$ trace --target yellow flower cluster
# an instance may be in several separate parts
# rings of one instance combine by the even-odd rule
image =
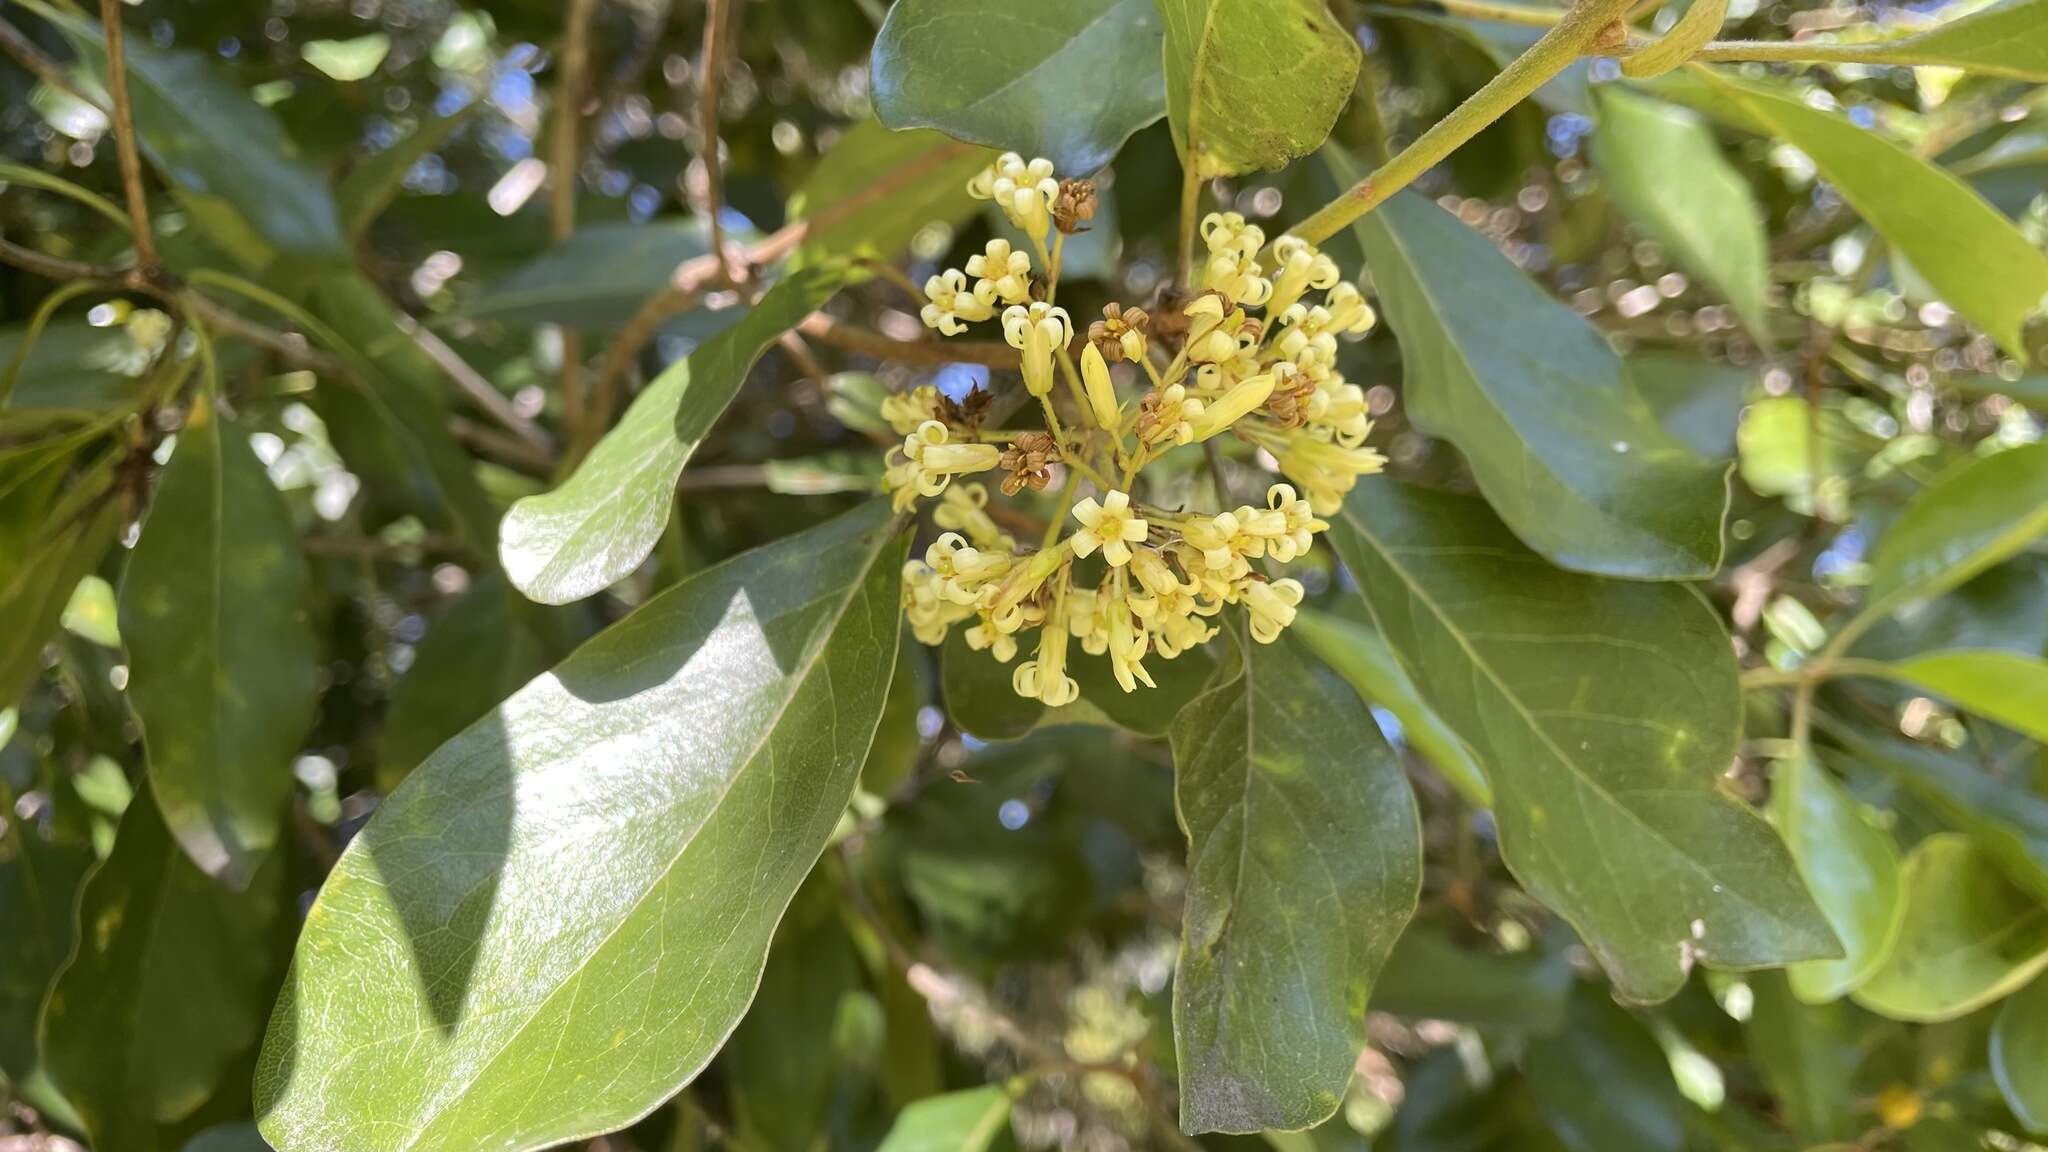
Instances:
[[[1047,162],[1006,154],[969,183],[970,193],[993,201],[1032,244],[1029,254],[998,238],[965,264],[930,277],[922,320],[946,336],[997,317],[1045,421],[1045,432],[948,425],[937,392],[928,385],[885,400],[881,415],[905,441],[889,453],[884,483],[901,511],[930,496],[941,535],[904,573],[905,614],[918,640],[936,646],[959,624],[970,647],[1014,666],[1013,689],[1053,707],[1074,702],[1080,691],[1069,671],[1069,647],[1106,657],[1123,691],[1154,683],[1145,661],[1173,658],[1211,639],[1224,606],[1242,605],[1253,640],[1269,644],[1291,623],[1304,592],[1301,583],[1262,570],[1302,558],[1359,476],[1380,470],[1384,459],[1363,443],[1371,428],[1363,392],[1336,369],[1338,338],[1370,329],[1374,312],[1330,258],[1298,238],[1283,236],[1268,249],[1264,232],[1235,213],[1211,214],[1200,225],[1204,249],[1171,339],[1140,310],[1110,304],[1075,354],[1073,320],[1054,300],[1066,223],[1056,232],[1054,205],[1062,190]],[[1146,466],[1177,447],[1199,443],[1227,431],[1268,453],[1289,482],[1270,485],[1262,504],[1209,513],[1170,510],[1139,502]],[[988,488],[954,478],[1004,469],[1006,493],[1045,485],[1048,463],[1064,472],[1058,509],[1037,548],[1020,545],[991,512]],[[1134,404],[1123,400],[1111,364],[1133,363],[1145,388]],[[1103,568],[1092,588],[1077,581],[1075,561],[1100,555]],[[1020,636],[1036,632],[1032,655],[1019,661]]]

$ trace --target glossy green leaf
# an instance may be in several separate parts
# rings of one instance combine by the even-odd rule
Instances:
[[[489,286],[463,310],[474,320],[526,325],[548,323],[595,331],[612,331],[626,324],[643,301],[666,287],[679,264],[710,251],[706,229],[695,219],[684,218],[642,222],[601,223],[578,228],[570,237]]]
[[[1767,824],[1715,784],[1733,758],[1741,720],[1732,647],[1712,608],[1689,587],[1608,580],[1560,572],[1520,545],[1479,500],[1379,481],[1360,484],[1333,522],[1332,539],[1357,580],[1379,630],[1438,714],[1463,738],[1492,784],[1503,857],[1526,888],[1576,926],[1627,1001],[1658,1001],[1678,991],[1693,960],[1739,969],[1840,956],[1840,947],[1800,882],[1789,854]]]
[[[619,1127],[645,1114],[702,1070],[751,1002],[777,922],[844,812],[884,704],[898,636],[898,585],[904,545],[885,502],[878,501],[697,574],[648,602],[454,738],[409,777],[350,844],[311,910],[258,1067],[256,1096],[263,1133],[282,1151],[537,1149]]]
[[[1906,859],[1900,878],[1906,907],[1901,935],[1886,964],[1854,994],[1858,1004],[1893,1019],[1922,1022],[1949,1020],[1963,1016],[2016,990],[2048,966],[2048,908],[2011,883],[1992,854],[1961,833],[1942,833],[1923,840]]]
[[[1000,664],[989,654],[968,649],[961,630],[955,629],[940,650],[941,692],[949,715],[965,732],[984,740],[1015,739],[1037,728],[1073,723],[1105,723],[1146,736],[1165,736],[1182,708],[1206,689],[1217,662],[1203,647],[1189,650],[1173,660],[1153,659],[1146,664],[1157,686],[1125,693],[1116,682],[1107,657],[1074,650],[1069,655],[1069,671],[1083,692],[1076,704],[1049,710],[1038,700],[1018,696],[1011,685],[1016,663]]]
[[[1857,989],[1884,962],[1899,934],[1904,907],[1899,888],[1897,850],[1890,834],[1864,817],[1857,803],[1812,759],[1796,758],[1779,761],[1772,777],[1771,813],[1809,891],[1815,899],[1847,954],[1841,959],[1794,964],[1789,971],[1791,987],[1800,1000],[1810,1003],[1829,1002]]]
[[[134,121],[142,149],[173,187],[194,219],[222,246],[255,268],[278,252],[296,257],[342,258],[347,250],[334,200],[323,177],[304,163],[272,113],[256,103],[207,56],[185,51],[165,52],[151,47],[146,38],[131,36],[124,42]],[[105,53],[98,24],[36,5],[35,10],[63,30],[104,88]]]
[[[769,345],[826,301],[846,282],[846,274],[836,267],[818,267],[796,273],[775,285],[744,318],[663,371],[641,394],[567,481],[552,491],[517,502],[503,520],[499,554],[505,570],[518,590],[541,603],[563,604],[593,594],[625,577],[649,555],[669,519],[677,478],[695,448],[739,390],[751,368]]]
[[[1537,1109],[1559,1142],[1571,1152],[1678,1152],[1685,1145],[1684,1104],[1659,1045],[1646,1028],[1595,986],[1580,984],[1573,993],[1566,1030],[1539,1042],[1539,1053],[1526,1064],[1525,1073]]]
[[[1288,635],[1272,644],[1243,646],[1241,667],[1186,708],[1172,727],[1177,806],[1188,840],[1188,891],[1172,1001],[1183,1128],[1189,1132],[1300,1129],[1320,1123],[1336,1112],[1365,1039],[1365,1010],[1376,976],[1416,906],[1421,881],[1421,831],[1406,777],[1353,690]]]
[[[2048,1134],[2048,983],[2037,979],[2003,1002],[1991,1033],[1990,1066],[2002,1096],[2026,1129],[2033,1134]]]
[[[209,396],[194,401],[126,569],[121,591],[121,621],[131,666],[130,695],[142,725],[151,783],[165,820],[189,856],[203,871],[241,886],[275,842],[293,782],[291,762],[316,718],[320,648],[309,619],[310,577],[289,510],[239,429],[226,426]]]
[[[1185,163],[1191,157],[1204,177],[1278,168],[1320,147],[1352,92],[1360,63],[1360,47],[1320,0],[1156,0],[1166,26],[1163,46],[1168,118],[1176,146]]]
[[[873,100],[878,119],[891,128],[933,127],[962,140],[1051,160],[1060,177],[1084,177],[1107,164],[1130,135],[1163,115],[1165,91],[1161,67],[1161,20],[1152,0],[1045,0],[1023,5],[992,4],[981,0],[903,0],[891,7],[875,42],[871,63]]]
[[[1706,460],[1725,461],[1736,456],[1738,423],[1748,390],[1759,374],[1756,369],[1739,367],[1683,352],[1640,349],[1626,358],[1628,375],[1667,431]]]
[[[494,573],[480,575],[468,590],[434,620],[416,650],[414,662],[395,687],[379,746],[377,777],[381,788],[388,792],[433,751],[547,668],[546,651],[508,584]]]
[[[1995,649],[1960,649],[1924,653],[1890,664],[1890,675],[1948,700],[1961,709],[2001,723],[2038,740],[2048,741],[2048,659]]]
[[[1717,290],[1754,334],[1767,332],[1769,256],[1761,211],[1748,183],[1722,153],[1707,123],[1691,111],[1645,97],[1618,84],[1592,88],[1598,115],[1591,151],[1606,190],[1621,208],[1670,252],[1677,265]]]
[[[1851,207],[1894,246],[1947,302],[2016,357],[2027,359],[2021,329],[2048,292],[2048,258],[2007,218],[1957,177],[1836,113],[1815,108],[1784,89],[1735,78],[1726,72],[1702,69],[1659,85],[1657,91],[1741,128],[1781,138],[1805,152]]]
[[[1955,587],[2017,553],[2048,532],[2048,441],[2016,448],[1960,465],[1917,494],[1879,541],[1872,558],[1870,601],[1896,606],[1908,599],[1929,597]]]
[[[1951,67],[1981,74],[2048,82],[2048,4],[2040,0],[2006,0],[1983,6],[1910,34],[1863,39],[1844,37],[1799,41],[1800,58],[1830,62],[1855,62],[1917,67],[1924,66]]]
[[[1634,389],[1621,359],[1586,320],[1548,295],[1482,236],[1416,193],[1397,195],[1354,226],[1390,325],[1402,344],[1406,411],[1419,429],[1455,442],[1471,464],[1481,490],[1520,539],[1556,563],[1579,571],[1641,579],[1702,578],[1718,569],[1722,550],[1721,521],[1727,506],[1726,466],[1702,459],[1663,429],[1650,405]],[[1363,174],[1347,156],[1325,148],[1331,169],[1344,184]]]
[[[44,1059],[51,1077],[81,1118],[96,1148],[146,1151],[159,1145],[157,1126],[180,1121],[200,1108],[258,1039],[280,961],[275,930],[285,906],[282,868],[268,867],[241,893],[224,888],[193,865],[171,835],[156,806],[145,798],[126,806],[110,856],[88,877],[78,911],[78,950],[52,988],[42,1022]]]
[[[1460,739],[1425,702],[1384,641],[1371,627],[1325,613],[1305,609],[1297,615],[1293,630],[1312,651],[1342,677],[1369,703],[1385,709],[1400,722],[1402,739],[1428,758],[1467,801],[1481,808],[1492,805],[1491,790],[1484,775]]]
[[[901,1111],[877,1152],[986,1152],[1006,1130],[1013,1099],[1003,1085],[993,1085],[958,1091],[918,1101]]]
[[[27,1082],[38,1070],[37,1023],[46,991],[73,948],[76,925],[73,914],[78,887],[94,857],[89,845],[46,839],[15,811],[0,812],[0,937],[8,943],[0,952],[0,1074],[16,1085]],[[0,789],[0,797],[11,798],[11,790]]]
[[[966,183],[996,157],[994,151],[955,140],[935,130],[892,131],[871,118],[857,122],[840,135],[786,206],[789,217],[805,223],[801,263],[842,255],[864,255],[891,260],[903,251],[917,234],[935,222],[952,225],[968,219],[982,206],[966,192]]]

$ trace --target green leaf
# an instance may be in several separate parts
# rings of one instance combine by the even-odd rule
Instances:
[[[909,1105],[899,1114],[877,1152],[986,1152],[1006,1130],[1013,1099],[1005,1086],[991,1085],[928,1098]]]
[[[1899,889],[1897,849],[1890,834],[1866,820],[1856,802],[1817,764],[1807,757],[1779,760],[1772,778],[1771,812],[1810,894],[1814,897],[1846,953],[1842,959],[1807,962],[1790,967],[1791,990],[1806,1003],[1823,1003],[1844,996],[1862,985],[1886,959],[1899,934],[1904,908]]]
[[[122,326],[96,327],[82,319],[55,318],[35,338],[3,407],[12,412],[41,409],[103,410],[134,399],[142,383],[137,373],[145,369],[147,355]],[[0,367],[12,364],[33,331],[25,324],[0,330]]]
[[[546,652],[508,584],[497,573],[485,573],[430,625],[411,666],[395,687],[379,746],[377,777],[381,789],[388,792],[437,748],[547,668]]]
[[[1906,908],[1903,928],[1888,962],[1853,995],[1861,1006],[1888,1017],[1904,1021],[1929,1022],[1956,1019],[1995,1001],[2026,984],[2048,964],[2048,908],[2012,884],[2002,871],[1995,856],[1961,833],[1941,833],[1922,840],[1908,857],[1900,874]]]
[[[124,44],[135,128],[143,150],[172,186],[196,221],[249,267],[262,267],[276,254],[326,259],[344,257],[346,246],[333,198],[322,176],[304,163],[272,113],[252,100],[207,57],[194,52],[161,52],[133,35]],[[32,8],[65,32],[102,88],[105,83],[105,53],[99,25],[37,4]]]
[[[1541,1035],[1563,1028],[1574,979],[1567,952],[1561,948],[1545,952],[1506,953],[1459,945],[1444,924],[1417,920],[1402,934],[1373,990],[1373,1010],[1409,1018],[1447,1020],[1488,1028],[1511,1029]]]
[[[473,99],[451,115],[424,117],[406,137],[356,164],[340,182],[336,194],[349,238],[357,241],[400,193],[405,177],[419,161],[439,148],[487,102]]]
[[[1806,1142],[1819,1143],[1856,1136],[1858,1119],[1850,1111],[1855,1098],[1855,1071],[1863,1050],[1850,1027],[1850,1008],[1840,1002],[1818,1005],[1804,1002],[1784,975],[1760,972],[1748,980],[1754,998],[1744,1032],[1749,1051],[1788,1126]]]
[[[1015,739],[1037,728],[1076,723],[1103,723],[1151,737],[1165,736],[1182,708],[1205,690],[1216,666],[1214,657],[1201,647],[1189,650],[1172,660],[1155,659],[1146,665],[1157,686],[1126,693],[1115,681],[1108,657],[1074,650],[1068,656],[1068,670],[1082,690],[1081,699],[1071,706],[1049,710],[1038,700],[1018,696],[1011,684],[1016,663],[1002,664],[987,652],[968,648],[962,630],[954,629],[940,650],[941,693],[949,716],[964,731],[982,740]]]
[[[107,581],[95,575],[88,575],[80,580],[70,596],[60,617],[60,625],[65,631],[89,642],[106,648],[119,649],[122,645],[118,624],[118,609],[113,588]]]
[[[1278,168],[1322,145],[1352,92],[1360,64],[1360,47],[1319,0],[1156,0],[1165,24],[1163,51],[1168,115],[1177,150],[1204,178]]]
[[[1578,571],[1640,579],[1701,579],[1718,569],[1722,553],[1721,522],[1727,506],[1726,466],[1702,459],[1663,429],[1605,338],[1580,315],[1550,297],[1482,236],[1418,194],[1406,191],[1361,219],[1355,227],[1390,324],[1401,342],[1406,410],[1418,429],[1453,441],[1469,460],[1482,493],[1523,541],[1556,563]],[[1329,147],[1322,152],[1342,184],[1364,175],[1345,154]]]
[[[2048,660],[1997,649],[1960,649],[1926,653],[1890,664],[1887,674],[1949,700],[1959,708],[2003,724],[2037,740],[2048,741]]]
[[[15,1085],[25,1084],[38,1072],[37,1022],[46,991],[73,949],[76,927],[73,912],[79,885],[94,857],[89,846],[42,838],[10,805],[0,816],[0,935],[8,944],[0,953],[0,1073]],[[0,796],[12,802],[12,790],[0,786]]]
[[[1152,0],[1042,0],[1026,5],[990,3],[985,0],[903,0],[891,7],[876,39],[871,62],[873,101],[877,117],[891,128],[933,127],[961,140],[1051,160],[1060,176],[1084,176],[1106,165],[1130,135],[1164,115],[1165,88],[1161,68],[1161,20]]]
[[[284,903],[282,868],[268,867],[242,893],[230,892],[193,866],[172,836],[156,806],[145,799],[126,806],[111,853],[85,884],[78,911],[78,950],[52,988],[42,1023],[44,1058],[52,1078],[82,1120],[96,1148],[146,1151],[159,1145],[157,1127],[187,1118],[215,1093],[223,1076],[257,1041],[278,969],[277,927]]]
[[[201,394],[190,410],[123,578],[120,617],[132,670],[130,695],[142,726],[152,786],[166,821],[189,856],[205,872],[242,886],[275,842],[293,782],[291,762],[316,718],[320,646],[309,621],[310,577],[287,506],[238,429],[226,428],[210,397]]]
[[[752,1000],[775,926],[845,810],[878,722],[895,662],[902,541],[885,502],[878,501],[697,574],[644,604],[449,742],[406,780],[351,843],[312,907],[258,1067],[256,1095],[262,1131],[281,1150],[539,1149],[634,1121],[700,1073]]]
[[[559,605],[596,593],[627,575],[649,555],[668,522],[677,479],[691,454],[743,384],[750,369],[770,344],[830,298],[848,279],[838,267],[814,267],[777,282],[746,316],[672,365],[651,382],[566,482],[550,492],[518,501],[503,520],[499,556],[513,584],[529,598]]]
[[[600,223],[578,228],[571,236],[491,285],[463,310],[473,320],[525,325],[549,323],[593,331],[612,331],[625,325],[643,301],[666,287],[679,264],[709,252],[708,234],[702,223],[692,217],[645,222]]]
[[[1475,499],[1376,481],[1358,486],[1333,524],[1332,537],[1387,642],[1438,714],[1461,736],[1492,783],[1503,857],[1524,887],[1575,925],[1627,1001],[1656,1001],[1677,992],[1693,959],[1735,969],[1842,955],[1819,909],[1801,886],[1788,851],[1766,823],[1715,784],[1733,757],[1741,721],[1733,651],[1714,609],[1692,588],[1592,578],[1555,570],[1525,548]]]
[[[1836,113],[1817,109],[1784,90],[1738,79],[1718,70],[1698,69],[1660,83],[1655,90],[1739,128],[1778,137],[1801,149],[1858,213],[1905,256],[1945,301],[2024,363],[2028,359],[2021,330],[2048,291],[2048,258],[2016,226],[1960,179]],[[1998,276],[1984,275],[1986,268],[1998,268]]]
[[[1799,58],[1819,61],[1950,67],[1982,74],[2048,82],[2048,4],[2040,0],[2006,0],[2002,3],[1990,4],[1911,34],[1874,39],[1835,38],[1802,40],[1797,43]]]
[[[1491,807],[1492,795],[1484,775],[1462,742],[1422,698],[1382,637],[1370,627],[1322,612],[1303,610],[1297,616],[1292,630],[1319,657],[1349,683],[1367,702],[1387,710],[1400,722],[1402,739],[1428,758],[1467,801],[1477,807]]]
[[[1660,423],[1672,435],[1706,460],[1723,461],[1736,457],[1737,429],[1747,391],[1758,371],[1711,360],[1686,352],[1639,350],[1627,357],[1627,371],[1635,386],[1656,413]]]
[[[1320,1123],[1336,1112],[1365,1039],[1365,1010],[1376,976],[1417,905],[1421,878],[1421,833],[1414,802],[1402,770],[1352,689],[1287,635],[1269,645],[1241,645],[1241,667],[1184,709],[1172,728],[1177,807],[1188,838],[1188,891],[1172,1001],[1183,1128],[1189,1132],[1300,1129]]]
[[[1908,599],[1932,597],[2019,553],[2048,531],[2048,441],[1973,460],[1950,471],[1915,496],[1881,538],[1872,557],[1870,603],[1898,606]]]
[[[993,151],[958,141],[932,130],[891,131],[874,119],[857,122],[841,134],[786,205],[789,218],[806,223],[801,256],[806,263],[838,255],[867,255],[886,260],[898,256],[918,233],[934,223],[957,225],[976,213],[980,205],[966,191],[966,183],[996,157]]]
[[[1991,1035],[1990,1062],[1993,1075],[2003,1097],[2027,1131],[2038,1135],[2048,1133],[2048,981],[2036,980],[2005,1001],[1998,1014]]]
[[[0,705],[12,705],[41,673],[43,645],[59,627],[63,611],[80,580],[99,565],[126,519],[124,502],[109,493],[113,462],[105,457],[74,475],[77,452],[67,448],[0,454],[0,624]]]
[[[1606,189],[1619,206],[1670,252],[1679,266],[1719,291],[1753,334],[1768,343],[1768,250],[1761,211],[1749,184],[1723,155],[1707,123],[1690,111],[1644,97],[1620,85],[1608,84],[1592,88],[1598,116],[1591,152]]]
[[[1684,1105],[1663,1053],[1650,1033],[1597,986],[1581,983],[1572,994],[1568,1026],[1561,1034],[1544,1039],[1525,1067],[1525,1077],[1537,1108],[1560,1143],[1573,1152],[1677,1152],[1685,1145]]]

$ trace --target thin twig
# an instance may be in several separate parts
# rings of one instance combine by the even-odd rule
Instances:
[[[147,274],[160,265],[149,217],[127,81],[121,0],[101,0],[100,7],[111,109],[111,131],[115,137],[126,205],[132,223],[138,264]]]
[[[105,106],[72,82],[60,65],[45,53],[17,28],[7,21],[0,19],[0,48],[43,82],[105,113]]]
[[[543,430],[519,414],[505,396],[440,337],[405,313],[398,312],[398,323],[459,390],[488,415],[539,452],[552,456],[554,449],[552,438]]]
[[[731,41],[725,25],[729,15],[736,16],[727,0],[706,0],[705,24],[699,63],[699,120],[700,154],[705,170],[704,211],[708,224],[711,251],[718,263],[720,279],[727,284],[737,283],[737,276],[726,248],[720,216],[722,211],[722,164],[719,152],[719,112],[721,81],[725,62],[725,45]]]
[[[550,227],[552,240],[558,245],[566,241],[575,229],[576,201],[581,154],[579,131],[589,55],[589,24],[596,0],[569,0],[562,57],[562,72],[557,85],[555,118],[550,143]],[[572,327],[562,326],[560,387],[563,432],[572,449],[565,463],[572,463],[579,453],[584,402],[580,376],[582,353],[581,333]]]
[[[851,326],[823,312],[814,312],[797,326],[797,332],[825,344],[881,360],[923,364],[969,363],[991,367],[1016,369],[1020,354],[1007,344],[988,341],[908,341],[896,339],[870,330]]]
[[[523,440],[459,417],[450,417],[450,430],[456,439],[475,451],[538,476],[550,476],[554,471],[556,462],[552,453],[542,451]]]

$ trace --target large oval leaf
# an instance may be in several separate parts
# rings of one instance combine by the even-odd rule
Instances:
[[[1269,645],[1243,645],[1241,669],[1183,709],[1172,730],[1178,811],[1189,839],[1188,892],[1174,986],[1174,1026],[1183,1128],[1190,1132],[1306,1128],[1335,1113],[1365,1040],[1365,1011],[1372,984],[1417,904],[1421,875],[1421,832],[1413,798],[1398,762],[1353,690],[1288,635]]]
[[[2021,331],[2048,291],[2048,258],[2007,218],[1957,177],[1836,113],[1817,109],[1786,91],[1699,68],[1658,85],[1657,92],[1679,99],[1735,126],[1784,139],[1801,150],[1859,214],[1894,246],[1947,302],[2025,364],[2029,358]]]
[[[1732,647],[1713,610],[1692,588],[1591,578],[1558,571],[1520,545],[1479,500],[1381,482],[1354,488],[1331,532],[1381,632],[1434,709],[1466,742],[1493,786],[1503,857],[1525,887],[1576,925],[1626,1000],[1655,1001],[1677,992],[1693,959],[1732,968],[1838,957],[1841,949],[1800,881],[1786,849],[1766,823],[1715,785],[1734,755],[1741,719]]]
[[[1160,18],[1152,0],[1036,0],[1029,4],[992,3],[988,0],[903,0],[891,7],[876,40],[872,54],[873,100],[877,117],[892,128],[933,127],[959,139],[1050,159],[1061,175],[1082,176],[1105,166],[1131,134],[1164,113]]]
[[[1771,813],[1805,882],[1843,946],[1846,955],[1840,960],[1809,961],[1789,969],[1791,991],[1805,1003],[1824,1003],[1857,989],[1884,962],[1897,938],[1904,908],[1899,891],[1897,850],[1890,834],[1863,817],[1855,801],[1810,757],[1779,761],[1772,778]]]
[[[1406,408],[1418,429],[1453,441],[1468,457],[1482,492],[1519,538],[1554,562],[1577,571],[1641,579],[1703,578],[1719,567],[1727,499],[1726,466],[1702,459],[1664,429],[1652,408],[1635,389],[1622,360],[1585,319],[1548,295],[1482,236],[1416,193],[1404,191],[1355,225],[1378,294],[1401,344]],[[1323,151],[1336,178],[1347,186],[1364,173],[1339,149]]]
[[[2048,441],[2019,447],[1961,465],[1915,496],[1879,542],[1872,559],[1871,601],[1897,606],[1907,600],[1934,596],[2017,554],[2048,531]]]
[[[1668,249],[1679,265],[1720,292],[1751,332],[1766,338],[1769,256],[1761,211],[1749,184],[1722,153],[1707,123],[1693,112],[1642,96],[1618,84],[1592,88],[1598,117],[1591,150],[1606,190],[1627,214]]]
[[[1923,840],[1908,857],[1900,875],[1906,905],[1903,930],[1889,960],[1854,996],[1858,1004],[1893,1019],[1929,1022],[1961,1017],[2021,987],[2048,965],[2048,909],[2008,880],[1992,854],[1961,833],[1942,833]]]
[[[1888,675],[1951,701],[1960,708],[2005,725],[2038,740],[2048,741],[2048,659],[1996,649],[1957,649],[1926,653],[1890,664]]]
[[[42,1022],[45,1067],[79,1116],[97,1148],[150,1150],[159,1146],[157,1126],[186,1119],[213,1096],[225,1072],[246,1056],[261,1034],[264,1003],[275,988],[282,943],[275,930],[284,904],[283,869],[273,862],[241,894],[229,891],[194,867],[169,832],[156,806],[144,795],[127,804],[109,857],[88,877],[78,908],[78,950],[52,988]]]
[[[566,603],[593,594],[627,575],[648,556],[668,521],[677,479],[691,454],[732,399],[767,346],[829,299],[847,279],[843,269],[822,265],[798,272],[777,283],[746,316],[663,371],[644,391],[565,483],[552,491],[517,501],[502,523],[499,556],[510,579],[528,597],[548,604]]]
[[[141,721],[152,787],[167,823],[190,858],[206,873],[243,885],[275,841],[293,783],[291,761],[316,718],[320,649],[309,620],[310,577],[287,506],[238,429],[226,428],[210,396],[195,399],[126,570],[121,589],[121,629],[131,665],[130,696]]]
[[[1360,64],[1360,47],[1319,0],[1156,0],[1166,26],[1163,46],[1168,118],[1177,150],[1206,177],[1277,168],[1320,147],[1351,94]]]
[[[411,775],[348,848],[312,908],[258,1068],[257,1097],[264,1135],[281,1151],[534,1149],[616,1128],[644,1114],[704,1068],[751,1001],[776,924],[845,808],[876,728],[895,662],[902,539],[880,500],[697,575],[647,603],[457,736]]]

